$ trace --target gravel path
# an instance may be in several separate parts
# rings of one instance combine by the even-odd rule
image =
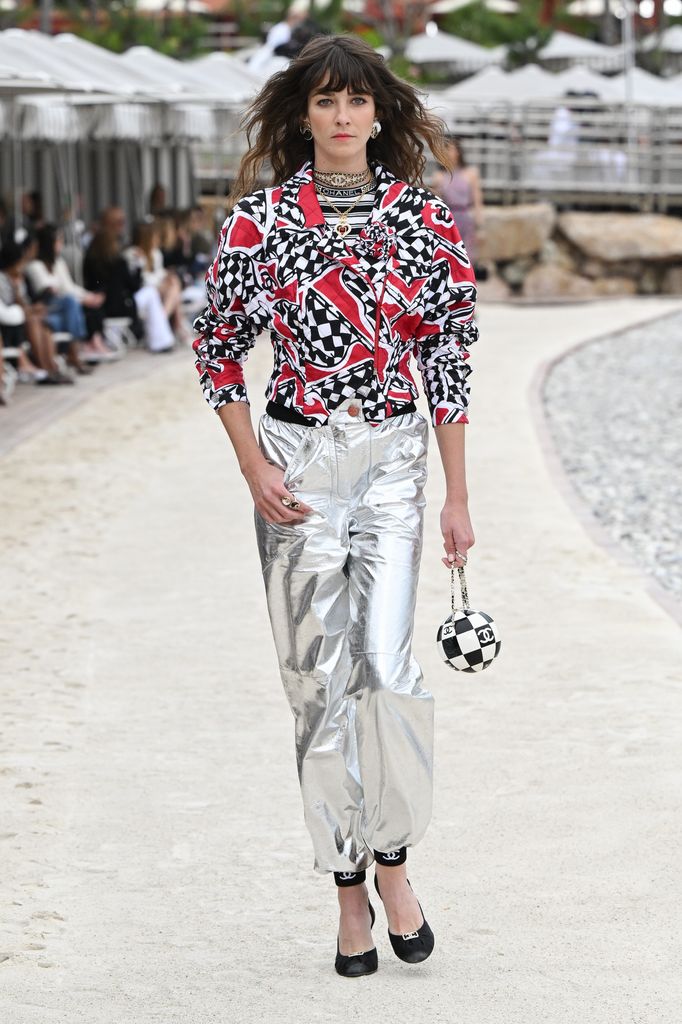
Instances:
[[[571,480],[611,538],[623,545],[640,566],[678,599],[682,597],[682,311],[650,323],[621,330],[569,352],[549,372],[543,395],[545,410],[561,461]]]

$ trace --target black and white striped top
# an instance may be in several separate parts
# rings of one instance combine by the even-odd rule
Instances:
[[[362,191],[363,186],[348,188],[341,188],[329,186],[316,185],[318,200],[327,225],[332,228],[339,222],[339,216],[324,196],[329,196],[336,207],[342,212],[353,204]],[[349,215],[348,222],[351,229],[345,237],[350,238],[358,235],[371,216],[373,208],[375,195],[374,188],[370,188],[362,197]]]

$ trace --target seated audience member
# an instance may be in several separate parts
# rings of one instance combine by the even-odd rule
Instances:
[[[26,275],[30,290],[36,298],[44,302],[47,308],[46,322],[55,331],[67,332],[83,343],[81,350],[88,361],[110,360],[116,357],[106,345],[102,333],[101,313],[97,315],[105,300],[104,292],[91,292],[75,283],[61,253],[63,243],[61,234],[54,224],[46,224],[37,231],[37,256],[26,266]],[[83,307],[91,310],[90,326],[97,324],[98,329],[93,331],[89,339]]]
[[[122,254],[122,240],[125,230],[125,215],[120,207],[109,207],[102,213],[84,257],[83,266],[83,282],[86,289],[92,292],[104,294],[105,298],[96,318],[90,309],[85,310],[89,331],[95,329],[100,318],[127,318],[131,321],[132,329],[136,336],[141,337],[144,329],[139,319],[134,296],[141,283],[140,274],[132,274],[128,265]]]
[[[158,228],[154,222],[141,222],[136,225],[133,232],[133,244],[125,250],[124,254],[132,269],[141,271],[143,286],[155,289],[160,297],[166,319],[179,334],[183,328],[181,312],[181,282],[177,274],[165,269],[163,255],[159,245],[160,238]]]
[[[159,236],[159,243],[162,253],[164,265],[167,269],[175,271],[178,275],[183,285],[192,280],[191,275],[192,254],[191,245],[191,236],[189,228],[189,211],[178,211],[175,215],[167,214],[156,219],[156,224]]]
[[[38,241],[35,233],[30,233],[20,244],[23,258],[22,269],[23,291],[31,308],[41,318],[43,325],[49,328],[50,332],[57,331],[69,334],[70,338],[66,345],[65,361],[80,374],[90,374],[94,368],[85,366],[82,360],[80,350],[80,341],[60,325],[56,325],[50,322],[47,305],[46,296],[35,295],[32,290],[26,272],[27,266],[37,258],[38,252]]]
[[[191,208],[189,227],[191,234],[191,248],[194,261],[192,270],[195,277],[203,275],[212,261],[214,253],[214,241],[206,223],[206,213],[202,205],[196,205]]]
[[[106,317],[129,317],[133,323],[133,329],[138,337],[144,337],[149,350],[153,352],[169,351],[174,346],[174,337],[164,310],[159,291],[155,286],[144,284],[141,267],[126,259],[122,250],[122,238],[125,227],[125,215],[119,207],[111,207],[103,212],[97,230],[84,259],[84,286],[90,290],[104,292],[105,300],[102,310]]]
[[[54,339],[49,327],[44,323],[45,307],[42,303],[29,303],[23,278],[24,256],[20,246],[13,242],[7,242],[0,251],[0,330],[6,347],[21,347],[27,340],[30,344],[30,357],[19,358],[20,380],[22,373],[27,373],[38,384],[74,384],[74,378],[61,370],[57,361]],[[45,372],[38,375],[35,363]]]
[[[12,240],[14,231],[13,219],[10,214],[7,204],[4,198],[0,195],[0,248],[8,241]]]
[[[161,215],[168,210],[167,188],[161,183],[157,182],[151,189],[149,201],[149,213],[151,217],[155,217]]]
[[[181,300],[183,308],[190,316],[194,312],[199,312],[206,302],[206,293],[204,279],[207,268],[211,261],[211,257],[199,256],[195,250],[195,243],[199,237],[194,232],[197,223],[192,210],[177,211],[174,219],[162,218],[161,244],[165,266],[178,274],[182,284]],[[181,318],[179,330],[185,335],[185,323]],[[210,253],[210,243],[208,247]]]
[[[5,363],[3,356],[3,347],[2,336],[0,333],[0,406],[4,406],[9,405],[16,381],[16,374],[14,370],[10,365]]]
[[[22,222],[28,229],[29,231],[34,233],[44,222],[42,193],[36,190],[24,192],[21,199]]]

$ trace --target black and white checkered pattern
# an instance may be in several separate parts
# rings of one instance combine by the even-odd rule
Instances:
[[[454,669],[466,672],[478,672],[488,667],[500,651],[501,643],[494,620],[484,612],[467,609],[456,609],[439,627],[437,633],[437,643],[442,659]]]
[[[469,348],[479,337],[474,315],[476,288],[474,272],[452,215],[444,202],[423,187],[398,180],[385,165],[372,161],[376,184],[371,210],[368,198],[363,229],[344,240],[336,236],[318,200],[310,160],[286,181],[241,198],[223,224],[218,252],[206,276],[208,305],[193,324],[198,335],[192,346],[204,396],[214,410],[231,401],[248,401],[243,367],[259,333],[269,330],[276,361],[266,389],[266,397],[303,415],[309,422],[324,425],[332,411],[350,394],[361,394],[366,417],[376,424],[419,397],[409,361],[416,357],[434,424],[468,422],[469,384]]]

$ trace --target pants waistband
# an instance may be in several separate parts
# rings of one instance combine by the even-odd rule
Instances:
[[[320,424],[290,408],[281,404],[277,404],[269,400],[266,406],[266,410],[267,414],[277,419],[306,426],[319,426]],[[395,409],[390,413],[390,417],[397,416],[418,411],[415,402],[410,402]],[[361,404],[359,398],[356,403]]]

